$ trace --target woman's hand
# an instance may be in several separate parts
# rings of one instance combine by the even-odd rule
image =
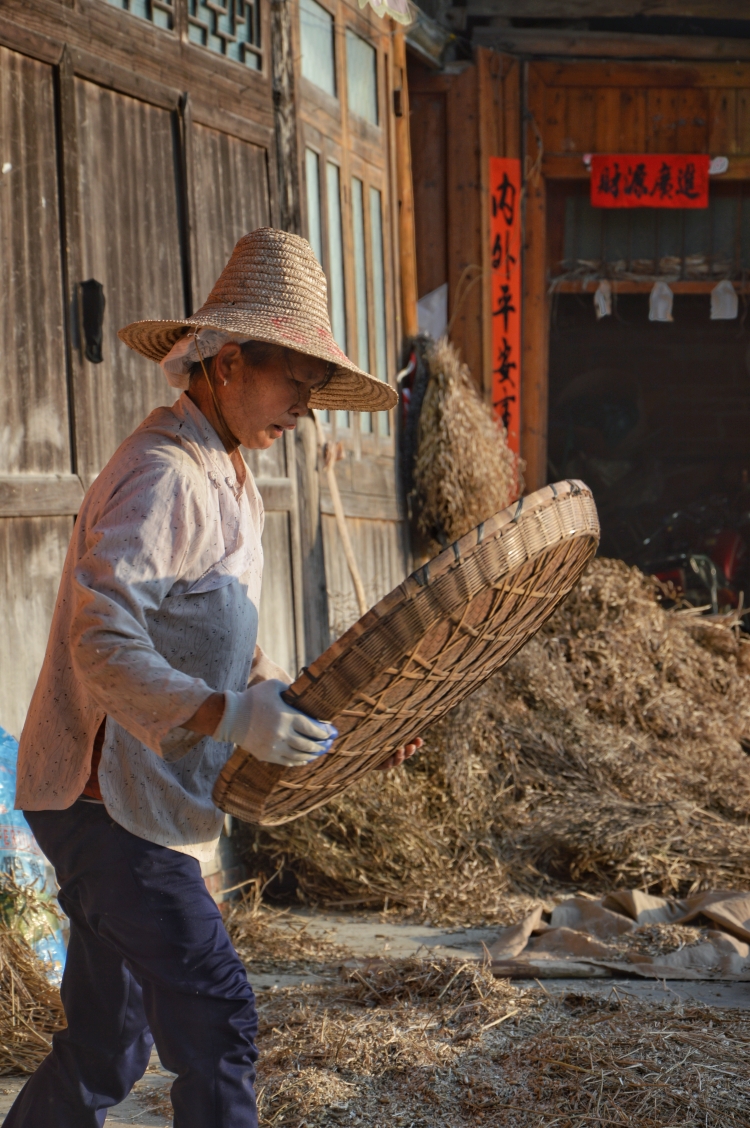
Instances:
[[[423,741],[421,737],[416,737],[414,741],[399,749],[390,756],[377,770],[386,771],[403,764],[405,760],[413,756],[416,751],[423,746]]]

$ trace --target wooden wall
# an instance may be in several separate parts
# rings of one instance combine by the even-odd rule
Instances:
[[[0,538],[0,606],[4,643],[0,665],[0,725],[18,736],[40,665],[70,530],[84,491],[120,443],[152,408],[175,398],[158,367],[125,347],[116,336],[118,328],[136,318],[182,316],[202,302],[240,234],[277,219],[273,102],[267,53],[260,73],[187,42],[185,1],[176,0],[174,32],[165,31],[99,0],[72,0],[64,5],[7,0],[0,19],[0,238],[5,283],[0,289]],[[271,576],[261,610],[261,635],[271,653],[294,674],[304,659],[295,444],[290,439],[268,459],[251,460],[268,509],[264,543]],[[102,364],[91,364],[83,355],[78,284],[90,277],[102,282],[106,301]],[[262,21],[267,49],[268,17],[264,7]]]
[[[409,83],[419,298],[447,281],[449,289],[448,316],[452,320],[450,336],[465,359],[479,388],[489,397],[492,379],[489,269],[488,186],[488,163],[491,156],[518,156],[520,139],[519,62],[482,48],[476,52],[476,62],[449,72],[435,72],[412,57],[409,62]]]
[[[187,316],[203,302],[240,235],[266,223],[302,229],[299,194],[278,191],[299,180],[299,148],[317,135],[348,177],[350,171],[382,191],[387,285],[388,378],[393,380],[399,365],[400,329],[390,33],[388,23],[341,0],[335,5],[340,65],[343,69],[346,26],[372,41],[378,50],[380,126],[349,122],[344,106],[329,106],[328,118],[298,74],[297,5],[261,3],[262,67],[257,71],[193,43],[188,38],[188,0],[172,0],[173,28],[165,30],[101,0],[4,0],[0,19],[0,243],[6,282],[0,289],[0,506],[0,613],[5,641],[0,662],[0,724],[18,736],[42,658],[67,542],[84,491],[122,440],[152,408],[175,398],[157,366],[126,349],[116,331],[135,318]],[[296,435],[249,460],[264,499],[266,574],[260,620],[260,642],[292,675],[326,646],[342,615],[329,616],[328,589],[335,603],[347,585],[337,539],[321,525],[317,438],[309,420]],[[394,427],[389,433],[343,439],[352,470],[342,467],[342,497],[351,520],[369,522],[353,535],[373,600],[401,579],[408,566],[396,496]],[[78,285],[90,277],[103,283],[105,296],[103,363],[93,365],[83,356]],[[347,286],[352,284],[351,239],[348,228]],[[348,309],[349,338],[356,340],[354,309]],[[376,563],[368,572],[372,536]],[[279,83],[294,101],[280,97]]]

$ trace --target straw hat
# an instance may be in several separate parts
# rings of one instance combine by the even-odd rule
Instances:
[[[309,243],[301,237],[274,228],[261,228],[241,237],[205,304],[189,318],[170,320],[147,320],[135,322],[120,330],[118,335],[123,342],[149,359],[160,362],[189,327],[205,327],[237,333],[256,340],[279,345],[332,363],[336,368],[326,387],[311,394],[310,406],[314,408],[365,411],[377,411],[391,408],[397,403],[397,395],[390,386],[364,372],[349,360],[333,339],[328,313],[326,279]]]

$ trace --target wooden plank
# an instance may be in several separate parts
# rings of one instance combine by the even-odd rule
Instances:
[[[78,78],[75,83],[78,130],[78,180],[82,214],[80,274],[71,276],[71,286],[90,277],[103,283],[106,305],[104,324],[103,364],[93,364],[81,358],[75,376],[77,467],[86,487],[122,441],[156,405],[172,402],[175,396],[158,366],[125,346],[117,337],[118,328],[140,318],[172,318],[184,315],[184,299],[178,186],[175,180],[179,166],[173,115],[169,112]]]
[[[71,470],[71,450],[66,381],[63,288],[60,257],[60,222],[53,72],[50,66],[0,46],[0,250],[4,281],[0,291],[0,380],[2,388],[0,403],[0,474],[65,473]]]
[[[0,478],[0,517],[20,517],[74,515],[78,512],[84,493],[81,481],[76,474],[47,474],[43,475],[27,474],[2,474]]]
[[[195,123],[223,132],[241,140],[262,148],[270,148],[274,143],[274,130],[262,121],[248,118],[203,101],[191,95],[192,115]]]
[[[590,88],[582,87],[578,89],[571,89],[567,91],[566,145],[568,149],[580,152],[590,152],[596,149],[596,105],[599,92]]]
[[[3,675],[0,679],[0,725],[15,736],[19,737],[43,659],[66,551],[73,524],[71,517],[8,518],[0,521],[0,614],[3,626]]]
[[[587,31],[573,31],[562,29],[475,27],[472,36],[473,43],[503,52],[511,52],[531,56],[561,56],[607,58],[669,60],[682,58],[733,62],[750,59],[750,44],[747,39],[731,38],[678,36]]]
[[[521,105],[521,66],[518,60],[506,56],[504,60],[503,93],[504,107],[504,157],[521,157],[521,124],[522,120]]]
[[[294,505],[294,496],[291,478],[272,478],[256,477],[255,482],[261,494],[265,511],[284,510],[291,510]]]
[[[410,130],[410,104],[404,31],[400,27],[394,31],[392,43],[394,69],[400,78],[399,109],[394,121],[398,194],[398,233],[402,331],[405,337],[414,337],[418,331],[417,312],[418,280],[415,208]]]
[[[273,93],[276,149],[277,189],[279,224],[282,229],[298,234],[302,234],[302,223],[297,119],[294,91],[294,62],[292,44],[292,5],[286,0],[270,0],[271,22],[271,72]]]
[[[544,115],[542,121],[538,123],[544,139],[545,151],[559,153],[568,151],[571,147],[568,135],[567,124],[567,99],[568,91],[564,88],[556,86],[545,88],[544,97]]]
[[[204,302],[240,237],[250,231],[270,223],[270,193],[266,150],[241,140],[227,133],[195,123],[192,131],[191,192],[195,211],[191,219],[196,234],[193,245],[193,276],[194,302],[196,309]]]
[[[135,70],[117,65],[94,53],[73,47],[70,52],[74,73],[80,77],[168,110],[176,110],[179,106],[182,90],[147,77]]]
[[[58,64],[62,56],[64,45],[62,38],[55,38],[30,29],[5,18],[0,18],[0,44],[38,60],[54,65]]]
[[[614,151],[638,153],[645,152],[646,138],[647,91],[643,89],[619,89],[619,126],[617,147]]]
[[[484,397],[487,401],[491,401],[493,370],[492,339],[492,303],[490,225],[490,183],[489,179],[490,159],[504,155],[502,88],[503,59],[499,54],[479,48],[477,54],[480,153],[480,194],[482,235],[481,248],[481,288],[482,360],[481,384]]]
[[[401,518],[398,505],[395,497],[371,496],[340,491],[346,518],[357,518],[398,522]],[[323,488],[320,495],[320,507],[322,513],[334,515],[333,503],[329,491]]]
[[[673,89],[648,89],[647,98],[647,117],[646,152],[671,153],[677,151],[677,131],[678,127],[680,92]]]
[[[448,280],[447,215],[446,95],[441,92],[432,93],[412,92],[410,103],[415,142],[412,148],[412,163],[415,205],[415,230],[418,296],[424,296]]]
[[[682,90],[679,95],[677,109],[678,114],[676,136],[677,151],[684,153],[704,153],[709,152],[708,142],[709,138],[709,99],[710,91],[703,89]]]
[[[479,119],[477,72],[474,65],[455,77],[447,104],[447,167],[449,318],[451,323],[451,339],[458,348],[476,383],[481,389],[483,368],[482,343],[482,292],[477,282],[472,285],[473,278],[481,276],[483,226],[481,213]]]
[[[605,87],[596,91],[595,106],[595,142],[594,151],[601,152],[616,152],[619,146],[620,136],[620,110],[621,106],[620,95],[621,91],[613,87]]]
[[[750,153],[750,89],[741,89],[736,92],[737,115],[736,120],[737,151],[741,153]]]
[[[708,122],[708,151],[714,155],[730,155],[739,151],[737,132],[737,101],[738,91],[734,89],[718,88],[709,91]]]
[[[529,64],[530,72],[535,74],[547,85],[585,86],[652,87],[735,87],[740,88],[750,85],[750,65],[745,62],[707,63],[698,61],[691,63],[596,61],[575,61],[561,62],[536,62]],[[750,39],[747,46],[750,54]]]
[[[547,480],[547,415],[548,411],[549,315],[547,289],[547,225],[545,180],[540,170],[527,181],[523,270],[523,353],[521,395],[521,454],[526,462],[525,476],[527,492],[540,488]],[[536,116],[541,96],[541,84],[531,72],[528,79],[529,110]],[[530,125],[527,130],[527,150],[533,154],[535,150],[535,141]]]

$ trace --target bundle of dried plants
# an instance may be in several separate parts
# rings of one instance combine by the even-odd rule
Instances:
[[[520,461],[509,448],[504,427],[493,419],[491,412],[479,395],[466,365],[461,362],[457,350],[445,337],[428,347],[427,358],[430,375],[419,418],[418,449],[414,470],[414,481],[418,502],[418,523],[422,532],[443,547],[508,505],[523,491]]]

